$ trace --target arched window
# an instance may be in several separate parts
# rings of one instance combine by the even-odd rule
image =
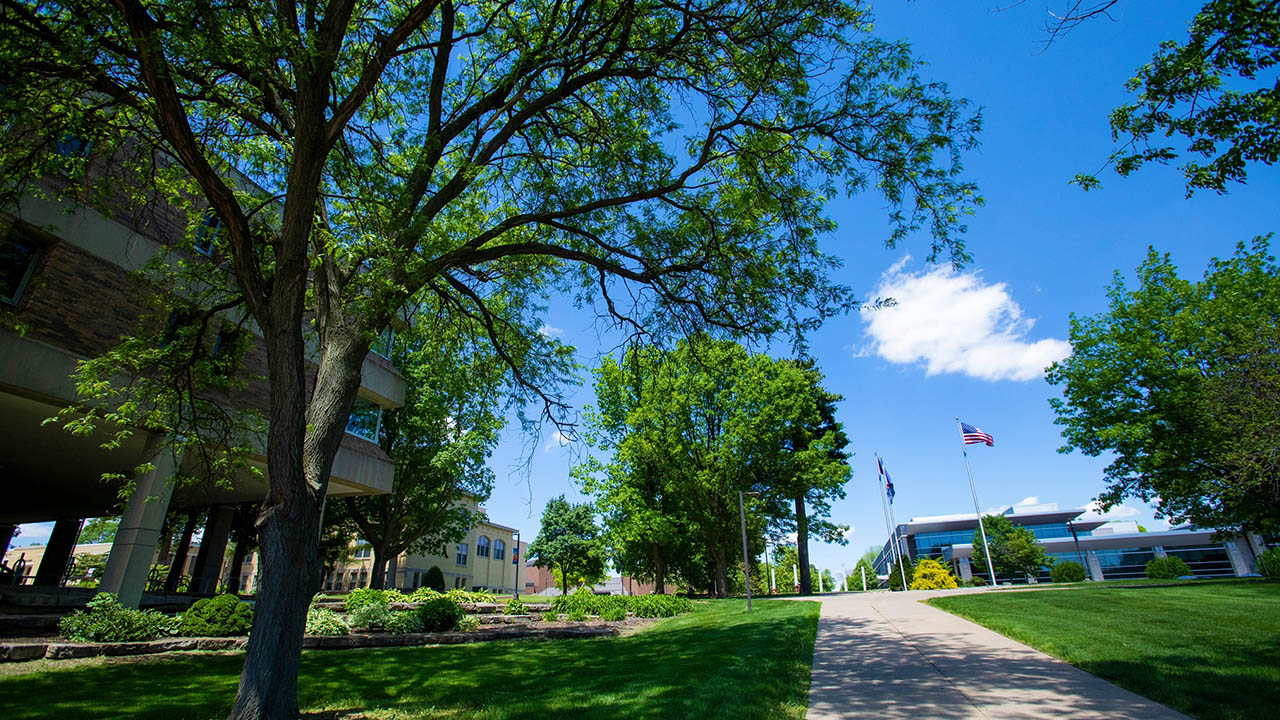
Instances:
[[[495,539],[493,547],[493,558],[496,560],[502,560],[505,556],[505,545],[504,541],[500,539]]]
[[[489,557],[490,541],[488,537],[482,535],[478,537],[476,547],[476,553],[477,557]]]

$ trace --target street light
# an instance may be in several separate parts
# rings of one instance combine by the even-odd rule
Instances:
[[[745,519],[744,496],[758,497],[761,493],[757,492],[747,492],[739,491],[740,520],[741,526],[743,548],[744,576],[746,589],[747,607],[747,613],[751,612],[751,594],[748,551]]]

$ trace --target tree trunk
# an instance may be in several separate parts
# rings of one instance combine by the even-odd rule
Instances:
[[[170,569],[163,586],[164,591],[169,592],[175,591],[182,576],[194,531],[197,525],[198,511],[192,510],[188,514],[187,520],[184,526],[182,535],[170,565]]]
[[[330,328],[308,405],[305,378],[305,358],[300,311],[295,315],[283,311],[266,332],[271,401],[268,436],[268,467],[270,490],[259,520],[262,568],[252,630],[236,699],[228,720],[293,720],[298,717],[297,685],[303,633],[309,602],[321,586],[319,540],[322,502],[332,467],[360,381],[361,344],[354,337],[336,336],[342,330]]]
[[[716,588],[715,593],[717,597],[724,598],[728,596],[727,575],[727,560],[723,548],[719,548],[714,554],[715,570],[715,582]]]
[[[665,594],[665,559],[661,545],[657,543],[653,543],[653,566],[655,587],[654,592],[658,594]]]
[[[372,552],[372,563],[369,588],[381,590],[386,587],[385,577],[388,563],[388,555],[385,547],[374,545]]]
[[[237,541],[234,550],[228,583],[228,592],[234,594],[239,594],[242,586],[242,578],[241,576],[243,564],[248,550],[249,544],[248,540],[242,538]]]
[[[795,500],[797,531],[797,551],[800,592],[801,595],[808,595],[813,593],[811,573],[809,569],[808,534],[807,518],[803,495],[798,495]]]

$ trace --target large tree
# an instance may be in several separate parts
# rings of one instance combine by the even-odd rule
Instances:
[[[1158,513],[1174,522],[1226,529],[1273,532],[1280,528],[1280,426],[1275,409],[1280,397],[1280,271],[1264,237],[1227,259],[1214,259],[1199,283],[1180,278],[1170,256],[1151,250],[1137,273],[1139,286],[1130,290],[1119,275],[1108,289],[1109,309],[1093,317],[1071,317],[1072,355],[1049,368],[1048,382],[1062,388],[1063,397],[1050,400],[1067,443],[1062,450],[1114,457],[1105,472],[1108,488],[1098,497],[1105,509],[1133,496],[1154,504]]]
[[[405,406],[384,413],[377,429],[377,442],[396,464],[392,492],[384,495],[344,498],[347,515],[359,536],[371,545],[373,557],[370,587],[383,589],[389,561],[406,551],[438,555],[448,543],[460,541],[475,522],[479,513],[468,508],[467,498],[483,503],[493,487],[493,471],[485,464],[504,424],[505,398],[509,397],[506,367],[483,337],[483,330],[462,319],[452,319],[429,305],[416,308],[409,325],[391,344],[389,357],[406,379]]]
[[[240,310],[265,347],[270,388],[266,418],[268,492],[259,520],[263,566],[251,637],[232,718],[295,717],[300,643],[308,601],[320,583],[318,528],[329,475],[359,386],[361,365],[376,335],[410,298],[429,292],[447,311],[476,318],[499,348],[513,336],[536,337],[535,307],[511,309],[490,299],[503,287],[554,287],[650,333],[718,326],[739,333],[769,333],[789,324],[803,328],[844,307],[848,293],[826,280],[837,261],[818,250],[818,238],[834,228],[822,207],[837,191],[877,190],[889,203],[892,243],[924,228],[933,236],[932,255],[965,256],[957,235],[979,196],[959,175],[959,152],[973,144],[978,119],[940,85],[922,80],[907,45],[871,37],[869,14],[859,1],[814,0],[727,4],[719,2],[459,2],[455,0],[286,2],[173,0],[90,2],[4,0],[0,31],[6,77],[1,101],[10,131],[0,139],[0,182],[7,207],[33,191],[128,210],[131,203],[179,207],[218,225],[215,258],[233,289],[216,307]],[[87,175],[60,153],[68,136],[97,160]],[[52,166],[74,182],[38,185],[36,176]],[[519,383],[538,392],[538,378],[512,368]],[[206,280],[218,271],[196,258]]]
[[[536,559],[536,565],[560,573],[562,594],[567,593],[569,586],[593,585],[603,579],[607,560],[604,543],[599,526],[595,523],[595,510],[590,503],[571,504],[561,495],[548,501],[541,518],[539,533],[527,550],[529,556]]]
[[[827,543],[846,545],[845,534],[849,527],[830,521],[831,502],[845,497],[844,487],[850,476],[848,438],[835,416],[836,406],[843,398],[822,388],[823,375],[810,360],[784,360],[758,368],[762,373],[748,381],[760,385],[760,401],[751,411],[754,426],[749,435],[755,440],[753,468],[763,481],[765,502],[770,506],[770,533],[776,537],[795,532],[802,594],[811,594],[814,588],[809,570],[809,539],[812,534]]]

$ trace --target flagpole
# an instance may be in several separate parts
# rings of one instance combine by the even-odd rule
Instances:
[[[897,528],[896,517],[892,507],[892,499],[888,504],[888,509],[894,533],[895,541],[898,545],[899,558],[901,559],[905,554],[902,547],[902,537],[896,533]],[[905,562],[900,565],[904,587],[904,590],[908,589],[905,574]]]
[[[984,550],[990,575],[992,587],[997,587],[997,581],[989,548],[978,500],[976,494],[976,489],[970,465],[967,458],[967,452],[964,441],[964,432],[957,415],[955,418],[962,443],[962,453],[968,477]]]
[[[887,487],[884,481],[884,474],[883,467],[880,457],[876,454],[878,473],[882,498],[882,508],[884,513],[891,550],[891,558],[895,558],[899,569],[903,584],[903,591],[908,590],[905,576],[905,570],[902,560],[901,551],[896,538],[896,527],[890,524],[891,513],[887,499]],[[888,574],[891,579],[892,566]]]

